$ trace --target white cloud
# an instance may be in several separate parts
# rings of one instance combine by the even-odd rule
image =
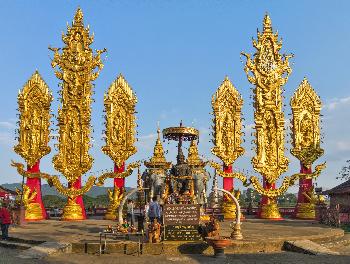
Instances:
[[[350,95],[349,97],[337,98],[332,99],[330,102],[325,104],[324,107],[325,109],[330,111],[335,110],[335,109],[340,107],[341,106],[350,104]]]
[[[15,129],[16,127],[15,122],[4,121],[0,121],[0,127],[2,128],[11,129]]]

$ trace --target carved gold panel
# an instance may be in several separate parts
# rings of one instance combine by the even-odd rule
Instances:
[[[292,123],[292,143],[293,147],[290,152],[304,164],[302,165],[309,167],[318,158],[323,155],[324,151],[320,146],[320,113],[322,104],[320,99],[305,77],[295,92],[290,102],[293,114]]]
[[[106,129],[105,132],[105,139],[106,145],[102,147],[102,151],[112,159],[118,167],[121,167],[124,162],[131,156],[138,151],[134,145],[136,139],[135,135],[136,133],[135,129],[136,125],[135,108],[137,101],[136,96],[123,76],[119,75],[117,79],[112,84],[104,97],[105,113],[106,111],[105,120]]]
[[[27,163],[27,165],[32,166],[44,156],[51,152],[51,148],[48,146],[50,130],[50,106],[53,98],[48,86],[37,71],[36,71],[26,83],[18,95],[18,103],[20,115],[19,120],[19,130],[18,145],[14,146],[14,151],[21,156]]]
[[[243,99],[230,80],[226,76],[221,85],[213,96],[212,99],[212,105],[214,118],[213,119],[213,126],[214,134],[213,142],[215,146],[211,149],[212,153],[222,160],[226,166],[230,165],[240,156],[244,154],[244,150],[241,146],[242,139],[241,138],[242,134],[241,130],[242,126],[241,121],[241,110],[243,103]]]

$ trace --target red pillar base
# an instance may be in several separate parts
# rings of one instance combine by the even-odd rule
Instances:
[[[72,199],[68,197],[67,203],[63,209],[63,213],[62,220],[66,221],[70,221],[85,220],[86,218],[86,214],[82,196],[78,196],[74,199]],[[81,177],[79,177],[74,183],[70,184],[69,183],[69,187],[72,187],[76,189],[81,189]]]
[[[306,195],[308,195],[313,191],[312,187],[313,187],[312,179],[300,179],[299,182],[298,200],[295,209],[295,218],[300,219],[310,220],[314,220],[316,218],[315,205],[316,204],[311,203],[310,199],[308,199]],[[312,174],[312,170],[311,165],[309,169],[301,164],[301,168],[300,173]]]
[[[25,220],[28,221],[39,221],[47,218],[46,210],[42,201],[41,184],[41,179],[39,178],[27,178],[26,186],[28,186],[31,194],[34,190],[36,193],[36,195],[34,199],[27,207],[25,211]],[[27,166],[27,172],[35,173],[40,172],[40,160],[31,167]]]

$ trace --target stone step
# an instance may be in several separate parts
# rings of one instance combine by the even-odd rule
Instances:
[[[297,240],[293,241],[285,241],[283,247],[284,250],[289,251],[307,254],[314,255],[339,255],[339,253],[331,250],[321,245],[309,240]]]
[[[19,242],[8,240],[0,240],[0,246],[3,247],[7,248],[18,249],[25,250],[30,248],[34,245],[30,244],[21,242]]]
[[[18,255],[19,258],[28,259],[41,259],[56,253],[69,252],[71,251],[71,244],[67,243],[51,242],[45,242],[41,244],[33,246],[30,248],[21,252],[22,253]]]

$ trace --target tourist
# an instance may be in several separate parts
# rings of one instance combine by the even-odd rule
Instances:
[[[7,208],[7,204],[2,204],[0,210],[0,219],[2,235],[2,240],[8,240],[8,229],[11,223],[11,216],[9,211]]]
[[[127,205],[127,221],[132,227],[135,223],[134,222],[134,205],[133,200],[129,199]]]
[[[161,209],[156,197],[155,195],[152,199],[152,200],[149,205],[148,214],[149,220],[150,218],[150,223],[153,223],[154,219],[158,219],[157,220],[160,224]]]

